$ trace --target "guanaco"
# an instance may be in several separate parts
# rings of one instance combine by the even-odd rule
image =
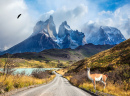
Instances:
[[[101,81],[104,85],[104,90],[106,86],[106,80],[108,76],[107,75],[99,74],[94,73],[96,74],[90,74],[90,68],[87,68],[87,75],[88,77],[92,82],[94,86],[94,89],[96,89],[96,81]]]

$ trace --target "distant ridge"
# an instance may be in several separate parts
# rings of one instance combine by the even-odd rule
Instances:
[[[97,54],[97,53],[113,47],[115,45],[97,45],[89,44],[85,44],[85,45],[77,47],[76,49],[69,49],[71,48],[63,49],[48,49],[47,51],[47,49],[37,53],[36,52],[32,52],[16,53],[11,55],[12,58],[20,58],[29,59],[44,60],[49,60],[47,59],[51,60],[52,59],[57,60],[72,61],[77,61],[83,59],[87,57],[89,57],[95,54]],[[6,57],[7,57],[7,54],[2,55],[0,56],[1,58]]]

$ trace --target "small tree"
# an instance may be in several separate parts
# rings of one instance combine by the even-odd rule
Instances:
[[[12,57],[11,59],[9,54],[7,54],[7,58],[5,58],[5,62],[3,72],[3,74],[7,76],[8,75],[12,74],[15,70],[14,71],[15,63],[15,62]]]

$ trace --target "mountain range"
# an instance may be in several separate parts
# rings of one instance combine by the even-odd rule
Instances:
[[[69,63],[73,63],[73,61],[77,61],[86,58],[84,57],[89,57],[93,55],[98,53],[99,52],[103,51],[107,49],[109,49],[115,46],[113,45],[96,45],[90,44],[86,44],[83,46],[78,46],[77,48],[73,49],[69,48],[65,49],[52,49],[44,50],[40,52],[36,53],[38,52],[32,52],[16,53],[11,55],[12,58],[18,58],[33,60],[37,60],[41,61],[42,60],[46,61],[55,60],[70,61],[72,61]],[[4,58],[9,57],[7,56],[11,54],[3,54],[5,55],[1,55],[0,58]]]
[[[46,49],[62,49],[69,48],[74,49],[78,47],[78,46],[82,46],[88,43],[92,43],[98,45],[98,44],[103,45],[107,44],[114,45],[119,43],[125,40],[124,36],[122,34],[117,28],[105,26],[101,26],[98,31],[92,32],[87,36],[82,32],[77,31],[79,30],[72,30],[70,26],[67,23],[67,21],[61,22],[63,23],[59,26],[59,30],[57,34],[56,29],[56,27],[52,16],[50,16],[50,18],[45,21],[38,21],[34,27],[32,35],[27,38],[27,39],[16,45],[5,51],[1,52],[0,51],[0,55],[7,53],[13,54],[15,53],[32,52],[39,52]]]

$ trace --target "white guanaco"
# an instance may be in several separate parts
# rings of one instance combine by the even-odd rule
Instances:
[[[107,75],[99,74],[90,74],[90,68],[87,68],[87,75],[88,77],[92,82],[94,86],[94,89],[96,89],[96,81],[101,81],[104,85],[104,90],[106,86],[106,83]]]

